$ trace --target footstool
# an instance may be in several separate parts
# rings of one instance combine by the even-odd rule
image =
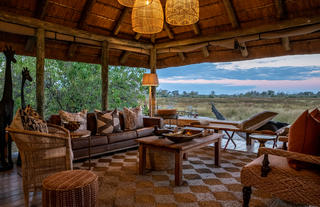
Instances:
[[[273,148],[276,147],[277,139],[277,135],[260,134],[252,134],[248,136],[251,137],[249,138],[259,141],[260,145],[259,143],[259,148],[264,147],[265,147],[265,143],[268,141],[272,141],[274,142],[273,147]]]
[[[44,179],[42,183],[42,207],[56,207],[60,206],[77,207],[96,207],[96,199],[98,191],[98,176],[93,173],[93,172],[85,170],[67,170],[69,171],[64,171],[53,174]]]

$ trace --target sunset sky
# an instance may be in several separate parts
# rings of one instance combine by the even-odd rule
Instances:
[[[317,92],[320,91],[320,55],[305,55],[285,56],[273,58],[268,58],[244,61],[217,63],[204,63],[178,67],[174,67],[157,70],[160,84],[159,89],[171,90],[179,90],[180,93],[184,91],[197,91],[201,94],[209,94],[212,90],[217,94],[237,94],[255,90],[261,92],[261,91],[272,90],[279,92],[293,93],[307,91]]]

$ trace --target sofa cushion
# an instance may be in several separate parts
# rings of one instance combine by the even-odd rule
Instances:
[[[137,137],[142,137],[149,136],[153,135],[154,129],[154,127],[143,127],[145,128],[141,128],[136,130],[137,134]]]
[[[91,157],[94,155],[100,154],[104,154],[104,153],[108,152],[108,145],[102,145],[98,146],[95,146],[91,148],[91,154],[90,152]],[[77,149],[73,150],[74,158],[75,159],[79,159],[88,157],[89,153],[88,148],[83,148],[81,149]]]
[[[138,107],[130,109],[124,107],[123,112],[124,115],[125,129],[131,130],[144,127],[143,126],[143,117],[142,110],[140,106],[138,106]]]
[[[121,142],[121,141],[133,139],[137,138],[137,134],[136,131],[126,131],[122,132],[116,133],[107,134],[109,143]]]
[[[84,137],[82,138],[72,138],[71,140],[72,144],[72,148],[73,150],[75,149],[88,148],[89,146],[89,139],[88,137]],[[91,136],[91,147],[102,145],[107,145],[108,143],[108,137],[106,136]]]
[[[114,151],[122,149],[124,149],[132,147],[138,146],[138,144],[135,139],[130,139],[132,140],[128,140],[114,143],[106,145],[108,146],[108,151]]]
[[[107,112],[95,111],[97,122],[97,135],[106,135],[113,132],[114,129],[113,124],[113,112]]]
[[[76,113],[72,113],[61,110],[59,112],[60,117],[62,122],[66,122],[75,121],[80,122],[80,126],[78,130],[86,130],[87,128],[87,110],[83,110],[80,112]]]

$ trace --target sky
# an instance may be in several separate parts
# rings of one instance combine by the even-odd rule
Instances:
[[[212,90],[217,94],[235,94],[244,93],[250,91],[263,91],[272,90],[278,92],[295,93],[307,91],[317,92],[320,91],[320,54],[314,55],[303,55],[285,56],[242,61],[215,63],[203,63],[177,67],[173,67],[157,70],[160,84],[157,88],[170,91],[177,90],[181,93],[184,91],[196,91],[200,94],[210,94]]]

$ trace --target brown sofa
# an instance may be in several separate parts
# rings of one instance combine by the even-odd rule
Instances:
[[[96,128],[97,121],[94,113],[87,113],[87,129],[91,131],[91,156],[99,155],[120,150],[136,147],[137,145],[136,139],[139,138],[152,135],[154,131],[154,125],[162,128],[163,124],[163,119],[156,117],[143,117],[144,127],[134,130],[124,130],[124,123],[123,114],[119,112],[120,123],[122,132],[114,133],[109,134],[105,136],[100,136],[96,135]],[[86,137],[82,138],[72,138],[72,148],[75,160],[85,158],[89,157],[88,156],[89,139]],[[61,125],[61,121],[59,115],[53,115],[49,118],[48,123],[56,124],[57,125]]]

